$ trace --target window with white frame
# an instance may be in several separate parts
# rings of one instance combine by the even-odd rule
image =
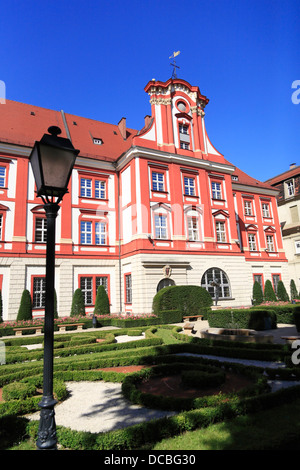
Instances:
[[[195,196],[195,180],[193,177],[189,177],[185,176],[184,179],[184,194],[190,196]]]
[[[96,276],[95,280],[96,290],[96,292],[98,288],[101,284],[105,289],[106,293],[108,294],[108,277],[106,276]]]
[[[257,251],[256,236],[255,234],[248,234],[248,238],[249,248],[250,251]]]
[[[295,192],[294,181],[293,179],[285,182],[286,193],[286,197],[290,197],[294,196]]]
[[[253,279],[254,277],[254,282],[258,282],[263,289],[263,282],[262,275],[260,274],[254,274]]]
[[[188,217],[187,221],[188,223],[188,239],[191,241],[198,241],[199,239],[199,234],[198,221],[197,217]]]
[[[2,240],[3,230],[3,214],[0,213],[0,240]]]
[[[46,243],[47,239],[47,222],[46,218],[42,218],[36,217],[35,222],[35,242],[39,243]]]
[[[267,203],[262,203],[262,211],[263,217],[268,218],[270,217],[270,211],[269,204]]]
[[[252,202],[250,201],[244,201],[244,203],[245,215],[250,216],[254,215],[253,214],[252,209]]]
[[[231,297],[231,293],[229,280],[225,272],[218,268],[211,268],[206,271],[202,277],[201,282],[201,287],[205,288],[210,294],[213,299],[217,297],[221,299],[229,298]]]
[[[80,181],[80,196],[83,197],[87,197],[91,198],[92,196],[92,180],[87,178],[81,178]]]
[[[273,252],[275,251],[274,244],[274,236],[272,235],[266,235],[267,249],[268,251]]]
[[[155,237],[158,239],[166,239],[167,237],[167,216],[162,214],[157,214],[154,216],[155,228]]]
[[[157,172],[153,171],[152,174],[152,190],[159,191],[164,191],[164,174],[162,173]]]
[[[216,221],[216,228],[217,242],[226,242],[226,231],[225,222],[221,221]]]
[[[215,199],[222,199],[221,184],[222,183],[218,182],[212,181],[211,186],[212,184],[212,198]]]
[[[92,305],[93,303],[93,278],[91,277],[81,277],[80,280],[80,288],[82,292],[84,300],[84,304],[87,305]]]
[[[44,308],[45,304],[46,283],[46,281],[45,277],[34,277],[33,280],[33,300],[32,302],[33,308]]]
[[[106,243],[106,224],[103,222],[96,222],[95,225],[95,244],[98,245],[105,245]]]
[[[0,187],[3,188],[5,187],[6,173],[6,167],[0,166]]]
[[[105,181],[97,180],[95,180],[95,198],[100,199],[105,199],[106,195],[106,185]]]
[[[183,149],[189,150],[190,146],[190,138],[189,133],[188,126],[182,123],[179,123],[179,134],[180,144],[180,148]]]
[[[91,221],[81,221],[80,226],[80,240],[81,244],[92,244],[92,225],[93,225]]]

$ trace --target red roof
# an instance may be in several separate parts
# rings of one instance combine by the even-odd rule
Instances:
[[[274,177],[267,180],[266,182],[272,186],[277,184],[288,179],[296,176],[300,174],[300,166],[296,166]]]
[[[67,130],[64,123],[63,114],[65,115],[66,122],[70,135],[74,147],[80,149],[80,155],[103,160],[115,161],[124,152],[130,148],[133,136],[138,132],[132,129],[126,129],[126,141],[121,134],[118,125],[109,124],[61,112],[8,100],[5,103],[0,105],[0,141],[25,146],[32,147],[35,141],[40,139],[50,126],[58,126],[62,131],[61,137],[68,137]],[[94,143],[93,138],[101,139],[102,144],[100,145]]]

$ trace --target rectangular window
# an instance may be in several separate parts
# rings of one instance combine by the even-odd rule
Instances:
[[[105,289],[107,294],[108,294],[108,277],[106,276],[96,276],[95,285],[96,283],[96,293],[98,288],[101,284]]]
[[[248,234],[249,250],[252,251],[257,251],[256,240],[256,238],[254,234]]]
[[[105,186],[105,181],[95,180],[95,198],[100,199],[105,199],[105,193],[106,195]]]
[[[197,241],[198,239],[198,221],[196,217],[189,217],[188,220],[188,236],[190,241]]]
[[[290,209],[291,219],[292,223],[296,223],[299,222],[299,218],[298,207],[296,204],[295,206],[291,206]]]
[[[226,242],[226,236],[225,223],[223,222],[217,221],[216,224],[216,230],[217,238],[217,242]]]
[[[45,304],[46,279],[43,277],[34,277],[33,280],[33,308],[44,308]]]
[[[81,221],[80,226],[80,238],[81,244],[92,244],[92,222],[88,221]]]
[[[292,180],[286,182],[286,191],[287,197],[291,197],[294,196],[294,181]]]
[[[125,277],[125,302],[128,303],[132,303],[132,281],[131,274],[126,274]]]
[[[183,149],[189,150],[189,144],[188,142],[180,141],[180,148]]]
[[[263,217],[269,218],[270,216],[269,204],[267,203],[262,203],[262,209]]]
[[[245,215],[251,216],[253,215],[252,212],[252,205],[251,201],[244,201]]]
[[[184,177],[184,187],[185,195],[194,196],[195,196],[195,179],[190,177]]]
[[[98,245],[105,245],[106,243],[106,224],[102,222],[96,222],[95,225],[95,244]]]
[[[266,238],[267,243],[267,247],[268,251],[272,252],[276,251],[274,249],[274,239],[273,235],[267,235]]]
[[[46,243],[47,239],[47,232],[46,225],[47,227],[47,222],[46,218],[36,218],[35,221],[35,242],[37,242]]]
[[[80,196],[83,197],[92,197],[92,179],[82,178],[80,180]]]
[[[212,182],[212,198],[215,199],[222,199],[221,188],[221,183],[217,182]]]
[[[180,123],[179,126],[179,133],[181,134],[188,135],[188,126],[185,125]]]
[[[162,215],[155,215],[155,237],[159,239],[166,239],[167,237],[167,223],[166,216]]]
[[[262,275],[260,274],[255,274],[254,277],[254,282],[258,282],[261,286],[263,289],[263,284]]]
[[[85,305],[92,305],[93,303],[93,278],[91,277],[81,277],[80,280],[80,288],[83,294],[84,300]]]
[[[152,175],[152,189],[156,191],[164,191],[164,174],[162,173],[154,172],[153,170]]]
[[[276,294],[277,294],[278,284],[278,283],[280,280],[280,275],[278,274],[272,274],[272,278],[273,286],[275,293]]]

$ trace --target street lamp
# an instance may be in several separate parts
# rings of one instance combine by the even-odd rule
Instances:
[[[41,409],[37,445],[38,449],[45,450],[56,449],[56,431],[54,407],[56,401],[53,396],[53,348],[54,326],[54,282],[55,260],[55,222],[61,200],[68,191],[68,184],[76,158],[79,153],[73,146],[70,140],[58,136],[61,132],[60,127],[52,126],[48,129],[49,134],[45,134],[40,141],[36,141],[30,156],[30,161],[36,184],[36,195],[42,198],[46,215],[47,225],[46,270],[45,314],[44,325],[44,356],[43,397],[39,405]]]

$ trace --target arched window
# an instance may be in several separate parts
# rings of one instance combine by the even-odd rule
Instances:
[[[168,278],[165,278],[163,279],[158,283],[157,288],[157,292],[163,288],[166,287],[175,285],[175,283],[172,279]]]
[[[216,297],[216,290],[217,288],[215,284],[217,284],[219,289],[218,296],[219,299],[231,298],[231,291],[230,287],[229,280],[225,272],[218,268],[211,268],[206,271],[202,277],[201,282],[201,287],[204,287],[210,294],[213,299],[217,298]]]

